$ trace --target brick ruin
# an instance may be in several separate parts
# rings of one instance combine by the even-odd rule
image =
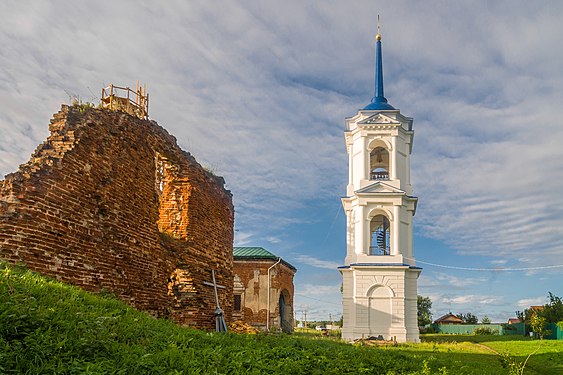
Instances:
[[[181,324],[210,329],[214,327],[213,311],[215,307],[213,288],[203,284],[212,281],[211,269],[215,270],[217,283],[225,287],[219,290],[220,303],[228,322],[232,316],[233,265],[232,252],[234,212],[231,193],[224,188],[224,180],[208,172],[188,153],[181,150],[173,137],[155,122],[137,118],[121,112],[63,105],[49,125],[50,135],[36,150],[28,163],[21,165],[17,172],[9,174],[0,183],[0,258],[13,263],[23,263],[30,269],[91,291],[108,291],[135,307],[159,317],[167,316]]]

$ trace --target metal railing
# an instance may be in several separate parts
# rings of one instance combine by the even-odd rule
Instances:
[[[388,248],[382,248],[378,246],[370,246],[370,255],[378,255],[376,256],[390,255],[390,249]]]
[[[145,87],[140,87],[137,81],[135,92],[128,87],[121,87],[110,84],[109,86],[102,89],[101,103],[103,108],[107,108],[116,111],[122,111],[143,119],[148,119],[148,111],[149,97]]]
[[[371,172],[370,176],[370,180],[389,180],[389,172],[387,171],[379,171],[377,172]]]

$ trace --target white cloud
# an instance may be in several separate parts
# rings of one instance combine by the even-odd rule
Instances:
[[[418,235],[440,240],[463,254],[493,257],[495,266],[508,259],[513,267],[563,264],[563,178],[563,125],[558,111],[563,100],[563,50],[559,49],[563,3],[537,3],[505,1],[472,4],[435,2],[413,3],[365,1],[310,4],[298,1],[226,3],[218,13],[214,3],[172,1],[167,7],[124,1],[91,8],[54,2],[0,2],[0,174],[14,172],[48,134],[48,120],[68,98],[67,92],[88,100],[108,83],[131,85],[138,79],[148,84],[151,116],[177,138],[180,145],[205,165],[212,165],[225,179],[234,196],[238,245],[250,245],[266,241],[283,245],[286,253],[296,253],[306,239],[325,237],[301,229],[315,220],[308,215],[310,200],[336,201],[346,191],[347,159],[343,138],[343,120],[371,100],[375,22],[357,22],[357,14],[382,15],[382,24],[386,94],[391,104],[414,118],[415,141],[412,158],[412,175],[415,192],[420,198],[414,225]],[[330,260],[344,258],[344,245],[324,244],[296,260],[319,269],[334,269],[341,264]],[[441,277],[425,281],[432,285],[476,286],[480,278]]]
[[[498,297],[494,296],[480,295],[460,295],[462,296],[448,297],[443,297],[441,302],[448,304],[452,304],[462,306],[469,305],[467,306],[472,306],[476,304],[486,305],[491,304],[502,304],[502,299]]]
[[[250,244],[254,241],[255,237],[255,234],[250,232],[242,232],[237,230],[235,231],[234,240],[234,246],[242,246]]]
[[[298,262],[300,262],[316,268],[323,268],[327,269],[336,270],[338,266],[339,268],[342,264],[337,262],[318,259],[314,257],[306,255],[298,255],[293,258]]]
[[[283,241],[279,238],[274,236],[270,236],[266,238],[267,241],[271,243],[276,244],[280,243]]]
[[[89,98],[108,82],[130,84],[139,78],[149,84],[152,116],[179,139],[179,143],[205,164],[216,166],[233,191],[239,229],[276,238],[275,232],[298,220],[291,212],[321,194],[334,201],[343,193],[347,170],[342,121],[371,98],[373,24],[352,22],[355,8],[366,14],[385,12],[383,27],[387,93],[390,102],[415,116],[416,144],[412,162],[414,186],[421,198],[417,215],[417,230],[424,235],[444,241],[463,252],[488,255],[494,247],[496,256],[548,252],[563,264],[563,240],[558,230],[563,224],[563,196],[552,193],[562,189],[561,181],[551,176],[563,170],[563,151],[557,140],[563,138],[558,114],[563,76],[561,72],[562,52],[549,46],[558,44],[562,6],[506,11],[501,3],[491,7],[505,10],[497,14],[474,7],[470,12],[462,5],[425,6],[396,4],[376,6],[370,2],[316,6],[293,2],[278,4],[228,3],[219,15],[212,4],[177,3],[165,8],[148,5],[133,8],[125,1],[108,9],[101,7],[89,10],[87,17],[80,7],[65,7],[56,3],[41,5],[2,4],[0,93],[3,103],[0,113],[1,149],[0,174],[14,171],[46,135],[48,118],[67,97],[65,91]],[[419,24],[412,14],[425,18],[424,35],[443,35],[421,45]],[[397,12],[408,18],[400,26],[391,20]],[[540,264],[539,257],[530,257],[529,265]]]
[[[299,291],[295,294],[302,296],[331,296],[338,295],[339,299],[335,301],[327,301],[332,302],[340,303],[340,285],[312,284],[304,284],[300,286]]]
[[[537,298],[533,298],[521,299],[516,302],[516,303],[519,308],[525,309],[531,307],[529,306],[538,305],[543,305],[547,302],[545,297],[535,297]]]
[[[462,288],[471,285],[477,285],[482,283],[487,279],[480,278],[476,278],[464,277],[462,278],[447,274],[441,273],[435,273],[437,280],[451,287],[460,287]]]

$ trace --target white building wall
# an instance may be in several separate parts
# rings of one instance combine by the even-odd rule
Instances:
[[[416,278],[419,272],[413,272],[406,267],[400,268],[391,267],[385,268],[371,268],[367,266],[343,272],[344,277],[343,294],[348,297],[352,292],[353,298],[345,297],[344,302],[345,316],[349,318],[344,320],[343,338],[350,340],[381,336],[386,340],[395,340],[399,342],[412,341],[418,341],[418,333],[416,307]]]

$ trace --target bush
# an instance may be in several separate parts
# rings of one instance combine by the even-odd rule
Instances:
[[[497,335],[498,333],[498,331],[489,327],[478,327],[472,332],[476,335]]]
[[[429,334],[439,333],[439,331],[436,326],[430,325],[428,325],[424,327],[419,327],[419,329],[420,333],[424,333]]]

